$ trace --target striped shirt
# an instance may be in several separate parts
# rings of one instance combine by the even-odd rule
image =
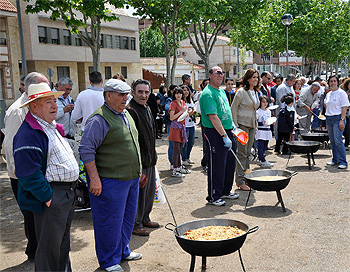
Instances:
[[[79,168],[77,162],[75,158],[72,150],[69,145],[66,141],[56,129],[56,122],[54,121],[50,124],[38,117],[33,114],[33,116],[38,122],[48,137],[49,141],[47,166],[45,178],[50,182],[72,182],[78,179],[79,172]]]

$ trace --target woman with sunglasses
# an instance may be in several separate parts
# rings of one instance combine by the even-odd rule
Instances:
[[[238,127],[248,133],[249,139],[246,145],[241,144],[238,140],[237,145],[237,155],[242,164],[245,169],[249,169],[249,157],[254,141],[255,134],[257,127],[257,122],[256,111],[259,107],[259,101],[258,96],[260,80],[259,74],[257,70],[250,68],[245,74],[242,81],[243,85],[236,93],[231,107],[232,115],[234,123]],[[235,178],[237,187],[242,190],[250,190],[249,186],[246,185],[243,175],[243,171],[241,167],[236,167],[236,178]]]

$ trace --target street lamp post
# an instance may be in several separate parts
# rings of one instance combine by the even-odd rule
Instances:
[[[282,22],[286,27],[286,32],[287,44],[287,48],[286,65],[286,73],[288,76],[289,70],[289,58],[288,41],[288,30],[289,24],[290,26],[293,21],[293,16],[290,14],[284,14],[282,17]]]

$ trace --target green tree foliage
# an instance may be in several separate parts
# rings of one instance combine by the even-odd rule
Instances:
[[[94,70],[100,71],[101,26],[101,21],[109,22],[118,19],[118,17],[110,11],[109,7],[122,8],[124,3],[124,0],[92,0],[94,1],[86,0],[37,0],[34,2],[30,0],[23,0],[30,3],[26,8],[26,13],[35,13],[44,12],[49,13],[52,20],[62,19],[67,27],[71,29],[72,32],[77,34],[91,49],[92,53]],[[84,31],[78,31],[82,29]]]
[[[180,12],[184,10],[184,1],[178,0],[128,0],[127,3],[132,6],[136,9],[135,15],[137,15],[144,19],[149,18],[152,22],[152,26],[159,28],[160,31],[164,38],[164,50],[166,59],[167,75],[167,86],[173,83],[175,79],[175,71],[176,67],[177,59],[176,51],[178,47],[178,36],[179,26],[178,22],[180,17],[182,16]],[[173,60],[171,65],[171,63],[171,55],[173,55]],[[173,39],[169,39],[172,34]]]
[[[313,60],[324,60],[328,62],[333,62],[345,56],[349,56],[350,52],[349,39],[350,41],[350,4],[348,1],[336,0],[325,0],[321,1],[315,0],[271,0],[261,9],[259,9],[257,15],[250,20],[243,23],[239,23],[240,37],[241,42],[249,49],[259,53],[268,53],[273,51],[282,52],[286,50],[286,28],[281,21],[281,17],[286,13],[290,13],[295,18],[292,24],[289,28],[289,49],[295,51],[297,55]],[[229,35],[235,37],[236,33],[232,31]]]
[[[159,28],[154,27],[150,27],[140,31],[140,53],[141,57],[165,57],[165,43],[163,35],[161,33]],[[187,37],[187,33],[185,30],[179,29],[178,32],[178,40],[181,40]],[[173,45],[173,35],[174,34],[170,33],[169,38],[169,43]],[[146,53],[145,51],[146,48]]]

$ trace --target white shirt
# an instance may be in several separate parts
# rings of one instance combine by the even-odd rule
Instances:
[[[195,122],[193,121],[191,117],[188,116],[188,117],[185,118],[185,126],[188,127],[193,127],[195,126]],[[194,109],[194,105],[192,101],[191,103],[186,103],[187,109],[191,108]]]
[[[258,103],[257,97],[255,91],[256,90],[249,90],[251,96],[252,96],[255,103]]]
[[[33,116],[38,122],[48,137],[49,140],[47,165],[45,177],[50,182],[72,182],[77,180],[79,175],[79,169],[78,164],[74,156],[73,151],[68,143],[61,135],[56,128],[56,122],[54,121],[50,124],[38,117],[33,114]]]
[[[272,132],[270,129],[270,125],[265,125],[267,124],[261,125],[259,125],[259,122],[267,121],[267,119],[271,117],[271,111],[266,109],[264,110],[263,111],[260,107],[256,112],[258,124],[258,129],[256,132],[255,139],[260,140],[271,140],[272,138]],[[268,129],[270,130],[265,130]]]
[[[84,131],[84,129],[86,121],[95,110],[104,104],[103,89],[102,87],[95,87],[91,86],[86,90],[82,91],[78,96],[71,116],[74,120],[78,120],[81,118],[83,118],[81,126],[81,130]]]
[[[348,98],[348,96],[345,91],[339,88],[338,90],[328,92],[324,101],[324,103],[326,106],[326,116],[331,116],[340,115],[342,112],[342,107],[349,107],[350,105]]]
[[[7,164],[7,168],[9,177],[12,178],[17,179],[15,172],[15,166],[13,154],[13,139],[17,132],[19,128],[23,122],[28,111],[28,107],[22,108],[19,107],[29,100],[27,94],[24,92],[8,109],[5,116],[4,121],[5,127],[3,131],[5,136],[3,144],[3,147],[5,151],[6,160]]]

